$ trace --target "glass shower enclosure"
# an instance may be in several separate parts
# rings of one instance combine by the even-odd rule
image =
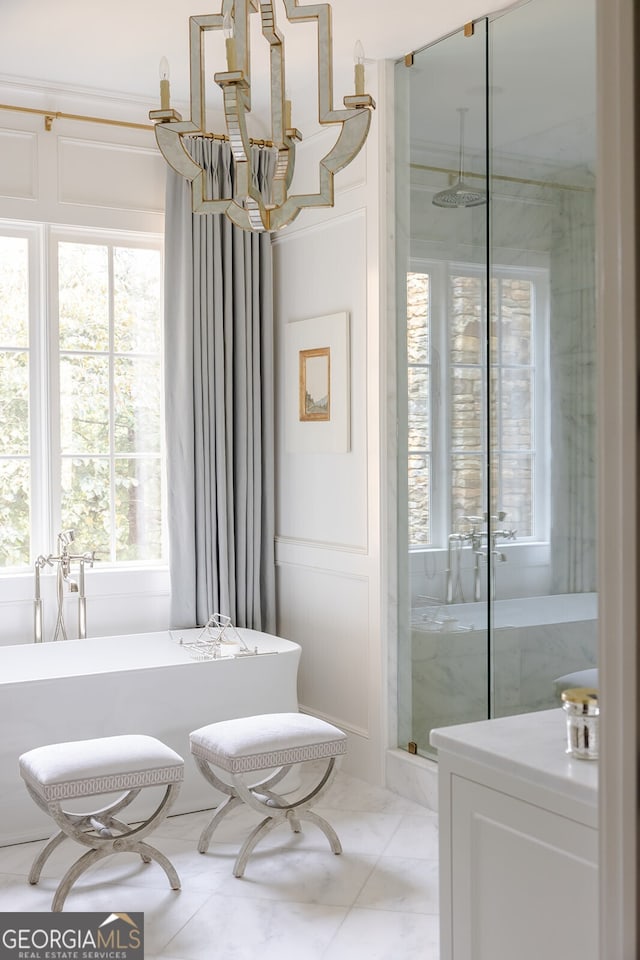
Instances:
[[[557,707],[560,677],[596,667],[596,385],[594,219],[595,155],[595,4],[590,0],[531,0],[474,23],[396,64],[396,297],[397,303],[399,626],[398,686],[399,746],[429,757],[429,733],[434,727]],[[597,686],[597,675],[588,674],[577,681]]]

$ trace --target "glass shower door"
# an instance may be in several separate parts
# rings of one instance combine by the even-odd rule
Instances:
[[[596,685],[597,609],[596,555],[595,118],[595,0],[530,0],[423,49],[396,67],[397,270],[399,618],[398,681],[399,746],[430,755],[429,733],[435,727],[556,707],[562,684]]]
[[[595,3],[534,0],[495,18],[489,26],[490,249],[491,489],[491,627],[492,717],[557,707],[560,678],[596,666],[596,508],[595,145]],[[592,673],[561,682],[595,686]]]
[[[412,64],[397,66],[398,328],[399,463],[400,597],[400,639],[398,700],[400,745],[420,754],[430,754],[429,733],[433,727],[486,718],[489,712],[488,621],[488,450],[487,275],[488,229],[486,129],[487,24],[481,21],[469,36],[462,31],[414,55]]]

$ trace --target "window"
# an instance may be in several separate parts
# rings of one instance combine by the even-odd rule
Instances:
[[[155,563],[164,559],[163,508],[161,324],[161,249],[159,239],[123,234],[104,234],[0,224],[0,353],[3,432],[0,442],[0,510],[3,534],[0,544],[0,568],[19,568],[32,563],[35,555],[54,549],[56,531],[73,528],[78,549],[96,552],[101,561]]]
[[[446,546],[448,534],[458,529],[461,517],[483,515],[487,482],[487,434],[486,295],[484,277],[474,265],[434,262],[416,264],[407,277],[408,445],[409,541],[412,547]],[[537,462],[547,449],[545,390],[548,276],[545,270],[493,268],[491,286],[491,412],[490,426],[492,515],[505,511],[507,525],[517,530],[518,540],[547,540],[545,471]]]

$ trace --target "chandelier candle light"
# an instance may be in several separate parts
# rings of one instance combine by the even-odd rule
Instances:
[[[190,120],[185,120],[170,106],[168,62],[163,58],[160,65],[161,109],[151,111],[158,146],[169,165],[192,184],[192,208],[195,213],[223,213],[243,230],[272,232],[290,223],[304,208],[334,206],[333,176],[354,159],[366,140],[375,103],[364,91],[364,51],[359,41],[355,49],[355,94],[343,97],[344,109],[333,109],[331,7],[326,2],[299,8],[297,0],[283,0],[288,22],[317,21],[318,51],[318,122],[340,126],[334,147],[319,162],[319,189],[317,193],[289,195],[295,164],[295,144],[303,138],[291,121],[292,101],[285,99],[284,37],[276,25],[274,0],[224,0],[221,13],[190,17]],[[191,156],[184,139],[207,134],[206,121],[203,36],[208,30],[223,30],[226,53],[226,71],[214,73],[214,80],[222,90],[226,128],[234,162],[234,196],[218,199],[207,196],[204,170]],[[260,13],[262,35],[270,45],[271,148],[277,154],[269,198],[264,198],[251,176],[251,143],[246,124],[251,107],[250,13]]]

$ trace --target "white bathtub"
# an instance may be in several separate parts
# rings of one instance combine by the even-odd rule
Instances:
[[[156,736],[185,758],[185,779],[172,812],[183,813],[213,806],[213,792],[190,759],[188,732],[212,721],[263,713],[297,710],[297,674],[301,650],[298,644],[260,632],[240,628],[239,633],[251,649],[258,648],[258,656],[237,656],[240,646],[223,646],[223,659],[195,661],[187,647],[176,642],[181,635],[187,643],[200,634],[200,630],[149,633],[49,643],[0,647],[0,804],[0,845],[47,837],[52,831],[52,823],[29,798],[18,772],[18,755],[41,744],[135,732]]]
[[[597,593],[575,593],[567,594],[497,600],[491,605],[492,625],[496,628],[540,626],[550,624],[560,624],[569,622],[592,621],[597,620]],[[422,623],[426,630],[441,632],[461,632],[471,629],[479,630],[487,625],[487,603],[481,602],[435,605],[414,607],[412,614],[412,625],[419,628]]]
[[[554,681],[561,675],[595,666],[597,653],[597,594],[591,593],[499,600],[492,605],[492,657],[488,662],[487,603],[475,603],[417,607],[412,612],[411,628],[412,670],[411,692],[414,730],[421,745],[427,742],[430,728],[487,718],[488,692],[491,688],[492,715],[500,716],[552,708],[558,704]]]

